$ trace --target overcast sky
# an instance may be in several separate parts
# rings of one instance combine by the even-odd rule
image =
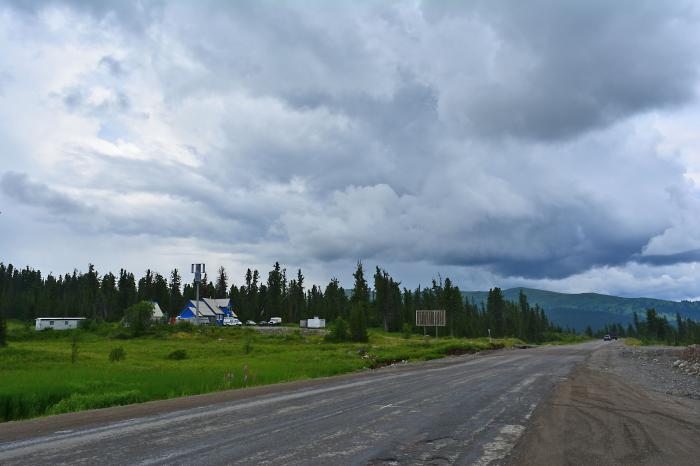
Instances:
[[[448,275],[464,290],[524,285],[566,292],[588,291],[675,299],[700,298],[700,7],[691,1],[533,1],[267,2],[57,1],[2,2],[0,15],[0,261],[62,274],[94,263],[100,272],[124,267],[140,275],[147,267],[166,274],[175,266],[188,273],[191,262],[205,262],[211,271],[223,264],[239,284],[246,267],[258,267],[265,275],[276,259],[290,270],[301,266],[310,282],[325,284],[333,275],[349,286],[357,259],[371,269],[378,264],[409,288]]]

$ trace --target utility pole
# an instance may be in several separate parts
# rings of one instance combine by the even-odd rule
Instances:
[[[205,268],[205,264],[202,263],[198,264],[191,264],[191,273],[194,273],[195,277],[194,278],[196,289],[196,318],[200,317],[199,306],[200,299],[199,294],[199,288],[201,280],[202,274],[206,272]]]

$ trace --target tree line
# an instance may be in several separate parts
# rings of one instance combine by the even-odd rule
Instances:
[[[649,342],[661,342],[671,345],[686,345],[700,343],[700,323],[689,318],[684,319],[680,314],[676,312],[675,322],[671,323],[666,316],[659,315],[655,309],[651,308],[646,310],[645,314],[641,319],[635,311],[633,315],[633,322],[626,327],[618,323],[604,326],[595,333],[590,326],[584,332],[589,336],[601,337],[605,335],[610,335],[614,337],[630,337]]]
[[[477,304],[464,299],[459,289],[449,278],[433,280],[431,286],[410,290],[397,281],[385,270],[376,267],[373,276],[367,277],[363,264],[359,261],[353,275],[354,283],[351,291],[346,291],[335,277],[323,288],[314,284],[308,289],[301,269],[290,277],[277,261],[264,279],[258,270],[247,269],[241,285],[228,284],[229,278],[224,268],[220,267],[213,282],[205,276],[200,288],[200,297],[230,298],[235,312],[241,320],[260,320],[278,316],[288,323],[316,316],[332,321],[340,317],[352,323],[352,313],[360,316],[365,325],[382,328],[386,331],[399,331],[414,326],[416,309],[445,309],[447,325],[439,330],[441,334],[469,337],[491,335],[495,337],[514,336],[530,341],[541,339],[546,332],[561,331],[549,322],[542,308],[530,306],[523,292],[516,303],[505,300],[499,287],[490,290],[486,303]],[[56,276],[27,267],[20,269],[0,263],[0,314],[9,318],[27,321],[44,316],[77,316],[96,320],[119,321],[130,306],[142,301],[157,301],[166,315],[175,316],[181,311],[187,300],[195,299],[195,283],[183,283],[179,270],[174,268],[167,277],[149,270],[137,281],[134,274],[123,269],[116,275],[110,272],[100,275],[91,263],[85,273],[77,272]]]

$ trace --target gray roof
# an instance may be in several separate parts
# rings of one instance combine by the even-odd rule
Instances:
[[[209,298],[203,298],[203,300],[214,313],[218,315],[222,315],[225,313],[220,309],[219,305],[220,306],[217,302],[218,301],[223,301],[219,299],[220,300]],[[224,307],[228,305],[227,303]]]
[[[208,305],[205,300],[200,300],[199,305],[199,317],[214,317],[217,315]],[[197,306],[197,300],[190,300],[191,306],[195,310]]]

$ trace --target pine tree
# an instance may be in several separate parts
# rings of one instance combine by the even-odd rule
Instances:
[[[351,339],[355,342],[367,342],[368,340],[366,317],[366,313],[363,309],[361,304],[356,302],[352,304],[350,315],[350,321],[349,323]]]
[[[496,287],[489,291],[487,299],[487,311],[489,315],[489,318],[492,324],[492,336],[497,337],[503,337],[505,333],[505,302],[500,288]]]
[[[283,301],[283,290],[282,283],[283,277],[281,271],[279,262],[275,262],[272,270],[268,273],[267,286],[267,294],[265,302],[266,309],[274,316],[281,315],[283,307],[282,305]]]
[[[362,262],[358,261],[357,264],[357,268],[352,275],[355,279],[355,285],[352,290],[352,294],[350,297],[350,303],[359,305],[362,311],[366,313],[369,306],[369,286],[367,286],[367,280],[365,280],[365,275],[362,269]]]
[[[181,292],[182,280],[177,268],[171,270],[169,286],[169,307],[168,311],[171,316],[178,313],[184,305],[184,301],[182,291]]]
[[[228,298],[228,277],[226,273],[225,269],[222,265],[218,270],[218,274],[217,279],[215,286],[215,298]]]

